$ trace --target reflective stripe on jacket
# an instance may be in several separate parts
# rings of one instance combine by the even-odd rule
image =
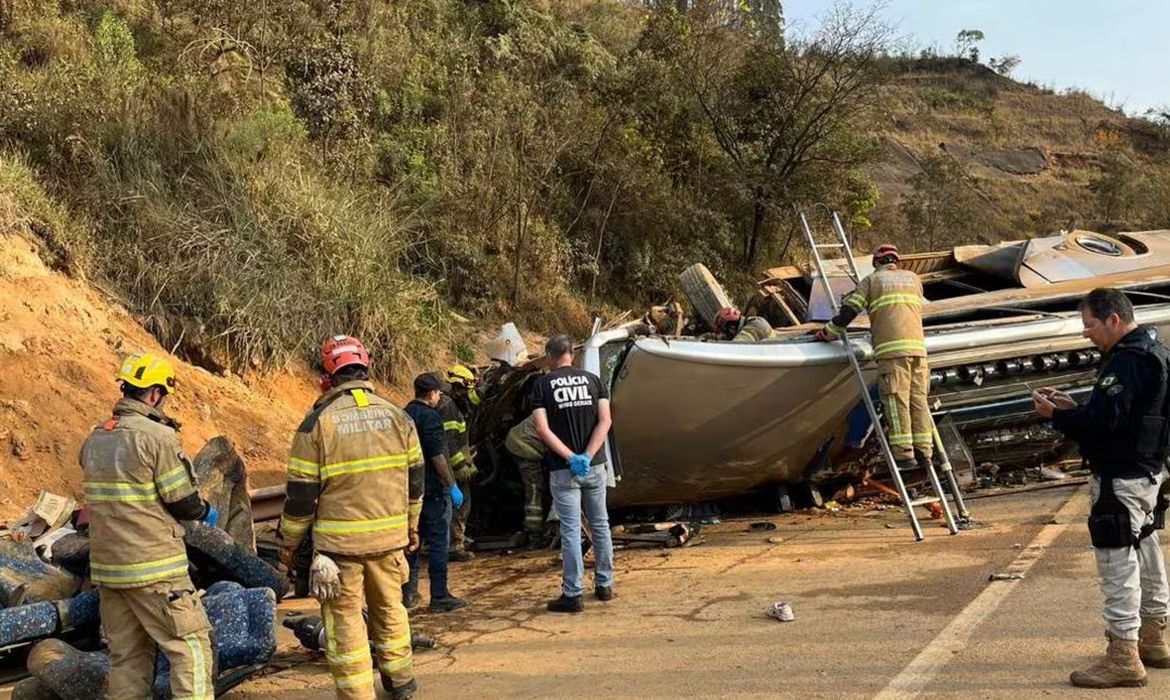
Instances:
[[[164,503],[175,503],[195,493],[195,477],[190,463],[182,452],[173,423],[158,410],[136,400],[124,398],[115,404],[113,418],[95,429],[82,445],[80,456],[85,496],[91,511],[90,532],[91,550],[90,557],[92,582],[112,588],[135,588],[161,581],[186,578],[188,566],[182,526],[165,508]]]
[[[769,322],[762,317],[757,316],[753,316],[746,319],[740,329],[733,338],[733,342],[757,342],[769,339],[775,336],[774,330]]]
[[[320,397],[295,433],[288,465],[288,497],[279,527],[286,547],[295,547],[312,528],[316,548],[327,553],[356,556],[375,554],[403,548],[408,544],[408,532],[417,530],[423,492],[423,458],[414,423],[405,412],[374,393],[371,383],[351,380]]]
[[[454,399],[446,394],[442,394],[438,403],[435,408],[442,419],[446,438],[449,464],[453,470],[458,470],[470,459],[470,451],[465,416]]]
[[[885,265],[861,280],[856,289],[843,299],[841,311],[825,327],[826,334],[840,338],[848,324],[861,312],[868,312],[875,360],[902,357],[926,357],[926,352],[922,322],[923,290],[917,274],[908,270],[901,270],[892,265]]]
[[[542,460],[549,449],[541,439],[536,428],[534,417],[530,415],[508,431],[505,441],[505,447],[508,452],[520,460],[538,462]]]

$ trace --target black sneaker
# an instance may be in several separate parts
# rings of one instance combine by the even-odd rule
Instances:
[[[388,676],[382,675],[383,686],[387,691],[392,700],[406,700],[414,696],[418,689],[418,684],[415,678],[406,683],[395,687]]]
[[[436,613],[446,613],[466,607],[468,602],[454,596],[447,596],[447,597],[436,599],[432,599],[429,605],[429,612]]]
[[[598,600],[603,602],[612,600],[614,597],[614,592],[612,586],[597,586],[595,589],[595,595]]]
[[[449,561],[460,563],[472,561],[475,557],[475,553],[463,548],[451,550],[448,556]]]
[[[407,610],[411,610],[417,607],[421,602],[421,596],[419,593],[412,591],[408,591],[403,594],[403,605]]]
[[[581,596],[570,597],[562,594],[559,598],[549,602],[547,606],[548,611],[552,612],[567,613],[578,613],[582,612],[584,608],[583,601]]]

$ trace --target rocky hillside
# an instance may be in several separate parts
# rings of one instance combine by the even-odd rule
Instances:
[[[123,308],[86,283],[49,270],[40,259],[38,245],[24,236],[5,233],[0,225],[0,365],[6,369],[0,376],[0,522],[22,513],[42,490],[80,496],[80,470],[76,465],[80,444],[93,426],[105,420],[119,393],[114,375],[122,356],[133,352],[148,351],[162,354],[175,364],[180,386],[167,409],[182,425],[180,436],[183,447],[192,457],[211,436],[227,435],[251,469],[253,486],[280,482],[292,432],[317,393],[309,372],[279,372],[260,377],[217,376],[171,356]]]
[[[889,86],[880,158],[869,170],[880,193],[873,235],[901,237],[915,249],[981,240],[1028,237],[1074,226],[1105,231],[1170,227],[1170,129],[1144,119],[1134,119],[1079,91],[1059,93],[1009,79],[980,64],[953,59],[895,61],[897,76]],[[930,207],[938,222],[936,231],[911,218]]]

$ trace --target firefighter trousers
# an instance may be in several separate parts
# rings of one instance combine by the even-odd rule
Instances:
[[[136,588],[100,588],[100,614],[110,653],[110,667],[107,696],[109,700],[141,700],[152,697],[157,651],[161,649],[170,662],[171,695],[176,700],[213,700],[215,693],[213,674],[214,655],[210,640],[210,622],[190,580],[159,582]]]
[[[544,530],[543,483],[543,469],[540,461],[518,460],[518,466],[522,479],[524,491],[524,529],[530,536],[542,534]]]
[[[466,526],[471,511],[473,480],[471,476],[467,478],[458,480],[458,485],[464,497],[463,502],[459,508],[453,509],[451,521],[451,532],[452,536],[451,543],[453,550],[462,550],[466,548]]]
[[[374,700],[375,694],[371,652],[372,647],[385,690],[409,683],[413,678],[410,628],[406,610],[402,603],[402,586],[410,575],[405,553],[400,549],[388,553],[362,557],[328,554],[339,565],[341,588],[338,598],[321,604],[326,637],[326,657],[339,700]],[[363,606],[369,606],[369,631],[363,616]]]
[[[914,460],[916,450],[928,459],[933,452],[933,424],[927,396],[929,391],[929,370],[926,357],[902,357],[877,360],[879,376],[878,386],[888,430],[889,444],[896,460]]]

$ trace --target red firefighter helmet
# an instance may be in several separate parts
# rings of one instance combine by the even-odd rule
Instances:
[[[742,314],[738,309],[732,308],[722,308],[716,315],[713,326],[716,333],[724,334],[729,326],[736,324],[740,321]]]
[[[351,336],[337,335],[326,340],[321,347],[321,355],[322,365],[326,374],[332,375],[345,366],[357,365],[364,367],[369,367],[369,355],[361,341]]]
[[[898,262],[900,258],[896,245],[890,244],[882,244],[877,247],[873,254],[873,259],[875,263],[882,258],[893,258],[894,262]]]

